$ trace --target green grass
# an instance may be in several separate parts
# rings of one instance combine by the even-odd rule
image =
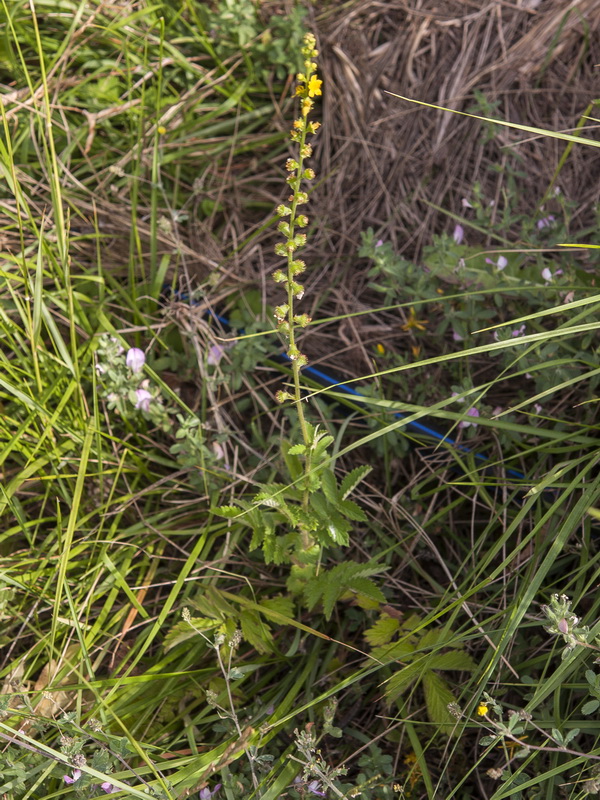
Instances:
[[[519,342],[473,338],[458,352],[430,337],[431,356],[387,364],[360,378],[369,393],[367,418],[354,407],[347,418],[313,386],[307,413],[334,436],[332,465],[340,479],[361,462],[376,466],[355,496],[368,517],[355,525],[350,548],[329,548],[326,567],[352,561],[376,563],[385,604],[355,590],[340,597],[329,620],[318,604],[310,611],[285,589],[290,567],[265,563],[242,522],[218,517],[210,509],[254,496],[258,485],[286,481],[279,440],[296,437],[297,426],[275,403],[259,366],[276,345],[260,295],[240,295],[228,257],[265,225],[284,186],[262,191],[261,175],[288,150],[273,122],[280,101],[262,78],[267,68],[250,43],[239,59],[219,51],[194,4],[139,4],[125,15],[121,6],[67,3],[4,6],[0,65],[6,87],[2,105],[0,319],[0,738],[0,794],[8,799],[105,796],[100,784],[108,782],[126,797],[184,798],[221,783],[220,797],[311,797],[311,780],[336,797],[397,798],[396,783],[412,798],[542,798],[583,796],[582,782],[595,779],[599,747],[597,714],[582,714],[599,632],[597,523],[589,510],[600,507],[599,455],[596,416],[598,298],[590,276],[578,271],[561,292],[575,291],[572,304],[534,278],[479,290],[486,303],[498,291],[506,299],[497,321],[530,326]],[[140,413],[118,415],[104,396],[95,353],[103,333],[148,351],[145,376],[159,387],[171,412],[201,418],[196,461],[171,452],[178,424],[164,430]],[[256,337],[240,341],[224,358],[222,379],[205,363],[214,336],[200,319],[160,298],[165,279],[197,289],[200,300],[226,310]],[[591,638],[561,659],[562,644],[539,607],[555,593],[568,595]],[[485,691],[508,709],[532,715],[526,742],[538,749],[514,751],[509,734],[483,746],[480,737],[498,730],[498,714],[476,715]],[[458,447],[433,445],[408,431],[406,423],[428,416],[496,464],[525,471],[525,480],[507,480]],[[451,395],[451,382],[468,377],[472,384],[461,391],[469,405],[508,395],[501,413],[479,417],[477,431],[457,428],[467,418]],[[477,299],[478,292],[463,289],[393,302],[403,310],[427,299],[432,319]],[[324,759],[298,746],[298,732],[313,727]],[[404,380],[419,401],[404,402],[393,380]],[[190,219],[202,227],[206,252],[194,244]],[[452,375],[432,390],[429,368]],[[538,388],[528,392],[524,372],[542,375]],[[234,213],[247,226],[239,237],[228,223]],[[427,445],[423,460],[408,451],[407,442]],[[73,786],[63,781],[79,764],[83,775]],[[565,747],[555,733],[581,732]],[[216,453],[215,443],[226,450],[228,467]],[[461,708],[454,717],[446,709],[450,699]],[[503,769],[500,780],[485,775],[488,769]],[[283,368],[272,386],[289,380]],[[346,766],[346,777],[327,771]],[[243,641],[229,647],[237,629]],[[558,345],[551,359],[542,348]]]

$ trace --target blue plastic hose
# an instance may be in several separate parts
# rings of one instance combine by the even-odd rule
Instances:
[[[438,441],[455,447],[463,452],[470,454],[477,460],[483,462],[490,462],[489,457],[466,446],[458,443],[451,437],[418,421],[408,421],[406,427],[417,433],[424,434]],[[311,366],[306,366],[301,369],[303,374],[313,378],[319,383],[329,388],[333,388],[351,396],[359,403],[367,403],[367,398],[358,391],[344,383],[338,381],[324,371]],[[197,301],[191,300],[188,293],[175,291],[167,284],[163,288],[163,293],[168,296],[172,294],[176,299],[198,305]],[[225,317],[213,311],[207,311],[207,315],[219,322],[226,327],[231,327],[229,320]],[[506,475],[519,480],[525,480],[525,476],[521,471],[506,467]],[[292,362],[288,355],[282,352],[277,356],[282,360]],[[394,416],[398,419],[405,419],[406,415],[401,412],[394,412]]]

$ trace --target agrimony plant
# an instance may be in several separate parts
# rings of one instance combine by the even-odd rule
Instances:
[[[302,300],[306,289],[298,280],[306,269],[306,262],[297,255],[306,244],[309,219],[300,209],[309,201],[305,185],[315,177],[315,171],[306,165],[313,152],[310,140],[321,125],[309,119],[315,104],[314,98],[321,95],[322,80],[318,77],[316,59],[318,55],[314,34],[307,33],[302,50],[304,71],[298,74],[296,94],[299,100],[300,114],[294,121],[290,136],[295,146],[295,156],[286,159],[287,183],[291,191],[287,202],[277,206],[278,229],[284,239],[275,245],[275,253],[285,259],[285,265],[273,272],[273,279],[285,289],[286,299],[274,309],[277,329],[284,341],[292,372],[292,388],[278,391],[275,398],[281,403],[291,401],[296,411],[302,438],[298,443],[282,442],[282,451],[288,482],[263,486],[252,502],[242,501],[236,506],[219,507],[218,514],[238,520],[252,529],[251,549],[262,548],[267,563],[292,564],[287,588],[294,594],[303,594],[305,603],[311,608],[320,601],[329,617],[336,601],[348,591],[356,591],[381,601],[384,597],[369,577],[382,569],[373,564],[337,566],[329,572],[329,583],[321,566],[326,546],[348,546],[352,522],[367,520],[362,509],[347,497],[371,468],[362,467],[352,470],[339,485],[330,466],[331,458],[328,450],[334,438],[307,420],[302,398],[301,370],[309,361],[298,345],[298,331],[308,326],[312,320],[307,314],[298,312],[297,303]]]

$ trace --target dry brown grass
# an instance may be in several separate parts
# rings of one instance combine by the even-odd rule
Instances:
[[[320,41],[326,90],[323,107],[323,133],[318,147],[321,172],[329,176],[318,192],[319,217],[324,219],[328,255],[342,261],[355,246],[361,231],[371,224],[396,243],[399,250],[415,258],[432,233],[451,229],[451,223],[432,204],[460,214],[462,197],[468,197],[474,182],[480,181],[488,198],[500,200],[505,176],[489,169],[517,157],[526,176],[520,184],[522,212],[533,211],[549,186],[565,144],[556,140],[528,137],[516,131],[501,128],[494,142],[483,144],[479,121],[417,106],[385,94],[385,90],[463,112],[472,107],[476,90],[497,106],[497,115],[509,121],[558,130],[572,130],[589,103],[597,96],[597,65],[600,61],[600,0],[552,0],[541,3],[534,0],[471,2],[464,0],[416,0],[412,2],[365,0],[331,9],[314,20]],[[583,224],[598,196],[599,155],[588,148],[575,148],[558,179],[562,192],[579,203],[573,225]]]

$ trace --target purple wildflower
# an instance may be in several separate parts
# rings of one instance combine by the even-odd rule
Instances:
[[[326,793],[321,791],[320,790],[320,782],[316,780],[312,780],[307,786],[308,791],[313,794],[320,797],[326,797]]]
[[[541,277],[548,283],[552,282],[554,279],[556,277],[563,274],[563,270],[559,269],[553,272],[547,267],[541,271]]]
[[[452,335],[453,341],[458,342],[463,341],[464,337],[460,335],[457,331],[453,329],[453,333]]]
[[[477,418],[480,416],[479,411],[475,407],[471,407],[466,413],[466,416]],[[460,428],[466,428],[472,426],[476,427],[478,423],[466,421],[462,421],[458,423]]]
[[[72,771],[72,776],[64,775],[63,778],[65,783],[70,785],[76,782],[81,776],[81,770],[76,769]]]
[[[101,787],[106,794],[111,793],[119,791],[119,789],[118,788],[113,786],[110,782],[107,781],[103,783],[102,782]]]
[[[453,239],[456,244],[459,245],[463,242],[464,236],[464,230],[461,225],[457,224],[454,229],[453,234]]]
[[[471,204],[467,198],[462,198],[461,203],[464,208],[473,208],[472,204]]]
[[[144,411],[148,411],[152,397],[151,393],[145,389],[140,388],[135,391],[137,399],[135,406],[136,409],[140,409]]]
[[[513,338],[518,337],[524,335],[526,329],[526,325],[522,324],[519,328],[514,329],[511,331],[511,335]],[[495,330],[493,336],[494,340],[497,341],[499,340],[499,334],[497,330]]]
[[[377,248],[383,246],[384,242],[383,239],[380,239],[376,242],[375,247]]]
[[[145,354],[140,348],[131,348],[127,351],[126,362],[127,365],[135,374],[141,371],[145,362]]]
[[[491,259],[487,258],[486,257],[485,262],[492,265],[496,267],[497,270],[502,271],[508,264],[507,259],[501,254],[495,262]]]
[[[217,344],[213,344],[209,349],[207,360],[208,365],[215,366],[219,363],[225,352],[225,348]]]
[[[553,215],[549,215],[537,221],[537,225],[538,231],[548,227],[551,227],[555,220],[555,218]]]
[[[210,798],[218,792],[221,787],[221,785],[219,782],[212,791],[207,787],[200,790],[199,796],[199,800],[210,800]]]

